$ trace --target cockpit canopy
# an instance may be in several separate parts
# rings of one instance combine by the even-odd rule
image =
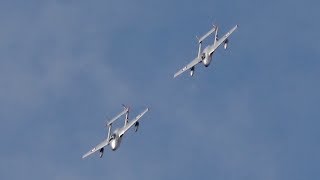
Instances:
[[[204,60],[206,56],[204,52],[203,54],[202,52],[201,59]]]
[[[116,138],[116,134],[112,134],[110,138],[110,140],[112,140]]]

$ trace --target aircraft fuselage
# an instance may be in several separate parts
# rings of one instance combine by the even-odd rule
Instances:
[[[207,46],[203,51],[201,55],[202,62],[206,68],[207,67],[210,65],[212,59],[212,55],[213,53],[210,54],[209,49],[210,51],[211,46]]]
[[[114,151],[119,147],[121,143],[122,137],[121,137],[116,133],[115,133],[111,136],[110,141],[110,146],[113,151]]]

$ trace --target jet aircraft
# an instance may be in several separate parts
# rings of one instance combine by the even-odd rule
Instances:
[[[200,38],[198,38],[198,42],[199,46],[198,51],[198,56],[188,64],[180,70],[174,74],[174,78],[178,76],[187,70],[190,69],[190,76],[193,76],[194,74],[195,69],[195,65],[202,62],[205,67],[208,67],[210,64],[212,59],[212,55],[221,44],[224,44],[224,49],[227,49],[228,43],[229,42],[228,37],[237,29],[238,25],[234,26],[231,30],[219,39],[218,38],[218,27],[214,25],[213,24],[213,28]],[[210,35],[215,32],[215,33],[214,43],[208,46],[202,50],[202,42]]]
[[[88,152],[81,157],[84,158],[98,151],[100,152],[100,159],[103,155],[105,146],[110,145],[112,151],[113,150],[114,151],[119,147],[124,134],[133,126],[135,126],[135,133],[138,129],[139,125],[139,121],[138,120],[150,109],[148,108],[147,108],[141,113],[133,119],[134,120],[129,121],[129,107],[124,106],[124,110],[108,122],[106,125],[108,127],[108,131],[107,138]],[[124,126],[115,130],[111,135],[111,132],[112,124],[124,114],[126,115],[125,117]]]

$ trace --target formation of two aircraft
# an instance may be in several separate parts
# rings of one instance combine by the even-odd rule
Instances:
[[[88,152],[81,157],[84,158],[98,151],[100,152],[100,158],[102,157],[104,152],[104,148],[109,145],[114,152],[120,145],[123,135],[133,126],[135,127],[135,131],[137,131],[139,126],[139,120],[145,113],[149,111],[149,108],[147,108],[137,116],[133,120],[129,121],[129,112],[130,108],[123,105],[124,110],[108,122],[106,125],[108,127],[108,131],[107,138]],[[224,49],[227,49],[228,43],[229,42],[228,37],[237,29],[238,25],[234,26],[232,29],[219,39],[218,38],[218,27],[214,25],[212,29],[200,38],[198,38],[199,49],[198,50],[198,56],[188,64],[174,74],[174,78],[178,76],[184,72],[190,69],[190,76],[194,75],[195,66],[200,63],[203,63],[205,67],[209,66],[212,60],[212,55],[220,45],[224,44]],[[115,130],[111,134],[112,124],[123,115],[125,115],[124,126]],[[213,44],[209,45],[202,50],[202,43],[210,34],[215,33],[214,41]]]

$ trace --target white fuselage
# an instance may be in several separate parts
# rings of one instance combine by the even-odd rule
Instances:
[[[212,59],[212,55],[213,53],[210,54],[210,52],[211,46],[207,46],[203,51],[201,54],[202,63],[203,63],[205,67],[208,67],[210,64]]]
[[[110,141],[110,146],[113,151],[114,151],[119,147],[121,143],[122,137],[121,138],[117,132],[116,132],[111,136]]]

